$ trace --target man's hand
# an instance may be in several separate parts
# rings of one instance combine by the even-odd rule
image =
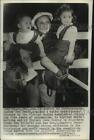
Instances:
[[[59,70],[56,74],[57,77],[59,78],[63,76],[61,71]]]
[[[60,80],[64,80],[67,76],[68,78],[68,71],[67,73],[63,75],[61,71],[60,70],[56,73],[56,77]]]

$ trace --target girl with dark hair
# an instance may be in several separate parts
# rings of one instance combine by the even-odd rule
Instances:
[[[74,13],[72,8],[67,4],[63,4],[57,11],[57,18],[59,18],[61,24],[58,28],[56,34],[58,40],[57,42],[55,51],[50,53],[49,56],[50,59],[60,68],[64,75],[65,73],[66,75],[68,68],[68,66],[73,63],[74,58],[74,54],[75,44],[77,36],[77,28],[74,24]]]

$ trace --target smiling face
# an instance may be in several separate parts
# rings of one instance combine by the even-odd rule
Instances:
[[[48,17],[49,16],[42,16],[38,18],[36,24],[37,28],[39,31],[40,32],[43,34],[46,34],[48,31],[49,33],[49,31],[51,27],[51,22]]]
[[[20,21],[18,24],[18,27],[21,32],[27,32],[31,31],[31,18],[27,16],[24,16]]]
[[[61,23],[65,26],[67,26],[71,24],[72,23],[73,15],[72,17],[72,12],[70,11],[64,11],[60,16]]]

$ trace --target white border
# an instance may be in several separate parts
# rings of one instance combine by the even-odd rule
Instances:
[[[44,0],[46,1],[42,0],[1,0],[1,3],[88,3],[93,1],[91,0]]]
[[[88,53],[89,63],[88,76],[88,81],[89,89],[88,94],[88,98],[89,104],[88,102],[89,111],[90,113],[90,98],[91,92],[90,94],[91,80],[91,57],[92,43],[92,14],[93,10],[92,12],[93,6],[93,1],[90,1],[89,4],[89,18],[88,16],[89,24],[89,28],[88,33],[89,31],[88,36]],[[90,124],[88,124],[89,132],[90,130]],[[89,123],[90,121],[90,115],[91,115],[89,112]],[[90,135],[90,132],[89,133]]]
[[[88,52],[89,63],[89,67],[88,82],[89,89],[88,96],[89,101],[88,106],[86,109],[87,109],[88,120],[89,120],[87,123],[88,127],[90,131],[90,124],[89,124],[90,118],[90,78],[91,62],[91,38],[92,38],[91,34],[92,28],[91,29],[92,25],[92,10],[93,0],[44,0],[46,1],[42,0],[17,0],[13,1],[15,0],[1,0],[1,43],[0,41],[1,47],[1,52],[3,52],[3,46],[2,48],[3,44],[3,4],[10,3],[80,3],[89,4],[89,18],[88,16],[89,24],[89,28],[88,41],[88,45],[89,51],[88,49],[89,54]],[[2,68],[0,72],[1,87],[0,88],[1,95],[0,93],[1,101],[1,121],[2,123],[3,121],[3,100],[2,102],[3,94],[3,79],[2,81],[3,77],[3,73]],[[31,136],[18,136],[14,137],[10,136],[12,137],[7,137],[7,139],[11,140],[15,139],[26,140],[31,140]],[[45,139],[58,139],[58,140],[60,139],[64,140],[64,138],[56,137],[56,136],[53,138],[53,136],[51,137],[43,136],[42,138],[41,136],[39,137],[40,136],[36,137],[36,139],[40,140]],[[2,136],[3,132],[2,127],[3,129],[3,124],[1,123],[1,138],[4,140],[6,140],[6,138],[5,138]],[[1,61],[0,65],[1,64],[1,69],[2,67],[3,67],[3,63],[2,59],[3,57],[3,53],[1,53]],[[35,139],[33,136],[32,138],[33,140]],[[89,138],[88,138],[84,140],[89,140]],[[70,140],[70,139],[66,139],[66,140]],[[72,137],[71,140],[73,140],[73,139]]]
[[[0,25],[1,29],[1,34],[0,32],[1,36],[0,42],[1,40],[0,44],[0,48],[1,46],[0,51],[1,49],[0,54],[1,52],[0,57],[1,57],[0,60],[1,61],[0,66],[1,67],[0,74],[0,84],[1,82],[0,86],[1,84],[0,90],[1,96],[0,94],[1,98],[1,101],[0,99],[1,105],[1,137],[2,139],[2,134],[3,122],[2,124],[3,120],[3,5],[1,2],[1,27]]]

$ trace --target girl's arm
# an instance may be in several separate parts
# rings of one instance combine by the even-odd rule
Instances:
[[[69,39],[70,44],[69,48],[68,53],[65,57],[66,62],[68,63],[72,63],[74,59],[74,52],[75,44],[77,37],[77,28],[75,26],[71,26],[73,27],[70,27],[66,34],[68,41]]]
[[[74,51],[75,46],[75,42],[71,42],[69,48],[68,53],[65,57],[66,63],[72,63],[74,59],[75,56]]]

